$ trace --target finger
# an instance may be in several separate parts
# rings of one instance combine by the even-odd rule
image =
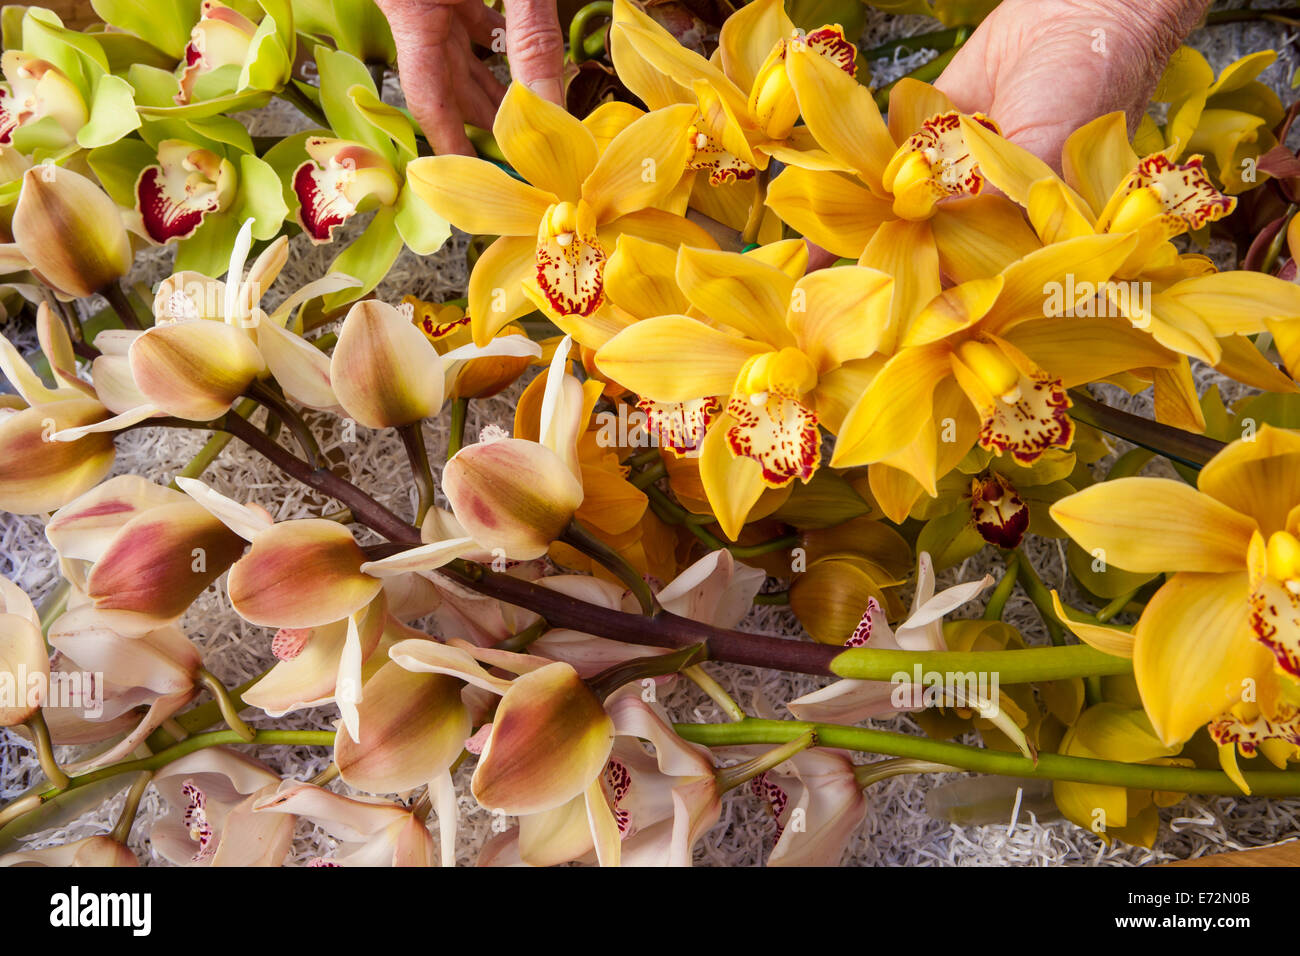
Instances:
[[[484,4],[475,0],[466,0],[458,5],[458,16],[473,41],[483,47],[491,49],[495,52],[502,52],[496,41],[505,35],[506,22],[502,14]]]
[[[417,16],[395,18],[396,22],[390,21],[397,51],[398,70],[403,91],[412,114],[436,153],[474,155],[474,150],[465,135],[447,54],[451,23],[451,10],[444,5],[430,4]]]
[[[994,89],[990,71],[992,66],[987,55],[987,43],[983,42],[978,28],[974,35],[957,53],[933,85],[947,96],[958,110],[966,113],[991,111],[994,99]]]
[[[460,115],[464,121],[489,130],[495,118],[497,101],[490,99],[480,81],[480,71],[490,73],[486,68],[471,52],[463,28],[458,25],[453,30],[452,42],[448,45],[450,72],[461,79],[453,86]]]
[[[563,99],[562,74],[563,41],[559,26],[555,0],[506,0],[507,52],[513,76],[543,98],[560,105]]]

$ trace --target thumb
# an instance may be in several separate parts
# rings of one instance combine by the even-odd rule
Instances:
[[[539,96],[558,105],[563,105],[562,77],[564,44],[558,20],[556,0],[505,0],[507,53],[513,76]]]

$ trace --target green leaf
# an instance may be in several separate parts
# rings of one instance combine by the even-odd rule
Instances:
[[[355,85],[348,89],[347,95],[357,110],[365,120],[388,135],[400,150],[399,160],[403,169],[405,163],[417,155],[415,133],[408,115],[400,109],[385,103],[373,92],[373,87],[369,88],[359,85]]]
[[[357,142],[369,147],[396,165],[397,155],[390,137],[363,115],[349,93],[353,87],[359,86],[377,97],[373,82],[363,63],[353,56],[318,45],[315,52],[320,78],[320,102],[325,115],[336,135],[340,138]]]
[[[1293,429],[1300,428],[1300,394],[1267,393],[1249,399],[1237,406],[1237,417],[1239,429],[1246,419],[1252,420],[1257,431],[1261,424],[1266,423],[1280,428]]]
[[[168,54],[174,61],[182,58],[193,27],[200,18],[200,0],[91,0],[91,5],[100,19],[131,34],[144,39],[158,49]]]
[[[429,206],[417,197],[412,189],[404,187],[400,193],[396,205],[395,225],[406,245],[419,255],[429,255],[440,249],[449,237],[451,231],[449,223],[436,214]]]
[[[122,78],[106,74],[98,82],[88,123],[78,132],[77,141],[83,148],[93,148],[115,142],[141,126],[141,120],[135,106],[133,88]]]
[[[132,209],[136,203],[135,188],[142,170],[157,163],[156,151],[147,144],[134,138],[125,138],[116,142],[91,150],[87,155],[88,162],[95,175],[110,197],[121,206]]]
[[[916,550],[930,552],[936,571],[950,567],[979,552],[985,545],[983,538],[974,527],[969,508],[964,505],[948,514],[937,517],[927,522],[918,536]]]
[[[250,217],[254,217],[253,235],[256,240],[268,240],[277,236],[289,211],[282,192],[280,180],[275,171],[268,163],[251,154],[244,154],[239,160],[240,185],[234,208],[234,219],[241,223]]]
[[[358,287],[343,289],[324,297],[322,305],[326,312],[357,299],[371,291],[388,272],[403,247],[402,237],[394,227],[395,207],[381,207],[363,233],[333,261],[328,271],[343,273],[357,278],[362,284]]]
[[[177,254],[173,268],[175,272],[194,271],[216,279],[228,271],[231,252],[241,224],[231,214],[207,215],[203,222],[191,237],[177,243]]]

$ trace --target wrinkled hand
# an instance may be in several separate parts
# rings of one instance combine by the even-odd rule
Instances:
[[[462,127],[466,122],[489,130],[505,88],[474,54],[470,43],[498,50],[503,29],[512,75],[545,99],[560,103],[562,95],[562,60],[564,48],[554,0],[506,0],[505,18],[478,0],[376,0],[392,29],[397,51],[397,65],[408,106],[436,153],[474,154]]]
[[[1209,7],[1209,0],[1003,0],[957,53],[936,84],[963,112],[983,111],[998,122],[1006,136],[1060,171],[1062,144],[1073,131],[1101,115],[1118,110],[1128,113],[1130,133],[1135,130],[1169,57]]]

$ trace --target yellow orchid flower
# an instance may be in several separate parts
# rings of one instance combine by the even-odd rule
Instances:
[[[1137,242],[1131,235],[1083,236],[1031,253],[990,278],[970,280],[938,293],[902,318],[896,334],[899,347],[844,416],[831,465],[837,468],[885,462],[913,477],[933,498],[936,478],[955,465],[975,441],[985,450],[1011,455],[1020,465],[1030,465],[1051,447],[1069,448],[1074,432],[1066,389],[1135,368],[1168,367],[1177,357],[1125,320],[1101,316],[1071,317],[1054,308],[1043,287],[1073,274],[1079,282],[1104,283]],[[969,437],[962,411],[972,407],[978,418],[977,432]],[[891,516],[897,513],[874,482],[873,491]],[[931,262],[930,288],[937,288],[937,266]],[[901,497],[902,513],[916,500]]]
[[[809,50],[792,49],[787,58],[786,70],[808,130],[838,167],[809,152],[781,156],[791,164],[772,181],[766,203],[788,224],[815,243],[843,257],[895,256],[904,261],[937,255],[945,274],[960,281],[991,275],[1040,245],[1013,202],[984,193],[985,175],[965,143],[966,128],[972,123],[987,131],[992,142],[1002,143],[996,124],[985,116],[963,117],[944,93],[911,78],[900,81],[891,92],[887,124],[868,89]]]
[[[1096,119],[1070,136],[1063,149],[1061,178],[1034,156],[967,123],[967,142],[991,182],[1024,207],[1041,241],[1050,244],[1089,235],[1136,234],[1137,240],[1129,255],[1104,285],[1074,281],[1062,287],[1067,314],[1123,316],[1170,350],[1201,361],[1246,384],[1269,390],[1295,390],[1243,335],[1276,329],[1279,350],[1293,372],[1300,367],[1300,327],[1289,320],[1300,317],[1300,287],[1261,273],[1236,271],[1219,274],[1205,256],[1180,254],[1170,239],[1203,227],[1233,212],[1236,200],[1217,191],[1198,155],[1175,163],[1172,148],[1140,159],[1128,142],[1124,114],[1116,112]],[[1144,373],[1154,382],[1158,419],[1198,432],[1205,427],[1185,358],[1172,368]]]
[[[1159,738],[1169,746],[1183,742],[1201,727],[1214,721],[1219,743],[1269,736],[1261,726],[1250,729],[1254,714],[1295,731],[1295,705],[1300,666],[1300,434],[1264,425],[1256,435],[1231,443],[1202,469],[1195,489],[1173,479],[1139,477],[1103,482],[1061,500],[1051,508],[1052,517],[1080,546],[1108,564],[1132,572],[1173,572],[1145,607],[1131,638],[1117,630],[1090,626],[1075,632],[1094,645],[1116,630],[1113,649],[1131,644],[1136,682],[1145,709]]]
[[[657,404],[685,403],[686,418],[701,430],[700,471],[706,493],[723,530],[733,541],[765,487],[785,488],[797,478],[807,483],[821,461],[819,422],[833,428],[841,416],[836,372],[867,360],[877,352],[888,321],[893,279],[878,270],[854,266],[817,272],[798,278],[753,256],[683,247],[677,257],[676,278],[686,300],[711,322],[679,313],[638,320],[615,335],[598,350],[595,363],[602,373]],[[711,400],[720,396],[728,399],[721,413],[709,413]],[[650,413],[655,426],[669,416]]]
[[[543,100],[516,82],[504,96],[493,130],[502,152],[524,181],[517,180],[489,161],[453,155],[420,158],[407,165],[407,176],[418,197],[456,226],[471,233],[499,236],[476,261],[468,286],[468,306],[475,343],[484,344],[501,328],[530,310],[520,283],[534,274],[551,307],[560,314],[590,315],[604,299],[604,265],[617,236],[627,231],[648,238],[714,244],[701,229],[656,207],[678,186],[687,157],[686,132],[693,111],[687,106],[674,106],[639,117],[606,143],[602,151],[592,129],[557,106]]]
[[[1164,125],[1160,126],[1150,114],[1145,114],[1133,141],[1141,150],[1150,153],[1173,148],[1172,160],[1191,153],[1207,153],[1212,176],[1233,196],[1250,189],[1268,178],[1256,166],[1258,158],[1278,144],[1272,130],[1283,120],[1285,109],[1276,93],[1256,77],[1278,59],[1274,50],[1260,50],[1228,64],[1217,78],[1205,57],[1195,49],[1181,46],[1170,59],[1152,100],[1169,104]]]
[[[618,0],[613,7],[612,54],[616,71],[626,86],[653,108],[684,102],[699,107],[688,133],[690,169],[706,171],[712,186],[754,179],[772,157],[785,162],[810,149],[819,164],[838,165],[818,149],[808,129],[798,127],[799,105],[787,72],[789,58],[795,49],[820,59],[851,80],[855,76],[857,50],[839,25],[827,25],[805,34],[795,28],[779,0],[755,0],[728,18],[720,31],[718,55],[711,61],[683,47],[676,38],[628,0]]]

